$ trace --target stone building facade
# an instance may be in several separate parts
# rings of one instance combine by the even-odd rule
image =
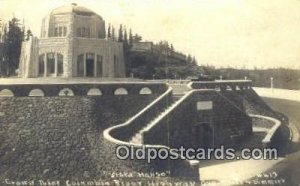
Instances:
[[[39,77],[103,77],[120,78],[125,77],[125,67],[122,43],[106,39],[105,32],[105,22],[102,17],[87,8],[79,6],[75,4],[67,5],[55,9],[47,16],[43,19],[40,38],[35,37],[31,37],[29,41],[23,42],[19,70],[19,76],[24,78]]]
[[[0,22],[0,62],[4,61],[3,60],[3,56],[4,50],[3,52],[4,48],[4,35],[5,31],[4,30],[5,26]]]

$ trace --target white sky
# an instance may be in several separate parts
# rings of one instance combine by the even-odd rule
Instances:
[[[210,64],[218,67],[222,66],[241,67],[253,68],[255,66],[260,68],[275,67],[283,67],[296,68],[300,69],[300,0],[112,0],[19,0],[0,0],[0,18],[4,20],[8,20],[12,18],[13,12],[17,18],[24,18],[26,23],[32,30],[35,35],[39,36],[41,21],[43,17],[56,7],[74,2],[79,5],[84,6],[94,11],[103,17],[107,23],[111,23],[117,27],[121,23],[132,29],[134,33],[140,34],[144,38],[142,39],[156,42],[160,40],[167,40],[172,43],[176,49],[185,53],[189,53],[197,58],[199,64]]]

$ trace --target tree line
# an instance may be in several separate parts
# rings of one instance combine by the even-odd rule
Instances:
[[[152,50],[144,52],[139,52],[131,50],[134,44],[135,43],[142,42],[142,37],[138,34],[133,34],[131,29],[127,30],[125,26],[119,24],[118,33],[115,32],[115,27],[109,24],[107,31],[107,37],[112,39],[114,41],[122,42],[124,47],[124,52],[126,71],[127,76],[133,76],[137,78],[146,79],[151,79],[182,78],[186,78],[189,76],[195,76],[200,75],[199,67],[197,64],[196,58],[190,55],[186,55],[176,50],[173,45],[167,41],[163,40],[153,44]]]

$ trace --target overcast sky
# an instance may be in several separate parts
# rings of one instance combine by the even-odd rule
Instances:
[[[172,43],[176,49],[185,53],[189,53],[197,58],[199,64],[208,64],[225,67],[229,66],[234,67],[241,67],[252,68],[255,66],[260,68],[279,67],[300,68],[300,0],[112,0],[0,0],[0,18],[4,20],[9,20],[13,14],[17,17],[25,20],[25,24],[30,27],[34,34],[39,36],[41,22],[42,18],[54,8],[74,2],[79,5],[84,6],[94,11],[103,17],[107,23],[111,23],[117,26],[122,23],[128,28],[132,28],[133,32],[141,35],[146,40],[156,42],[160,40],[167,40]]]

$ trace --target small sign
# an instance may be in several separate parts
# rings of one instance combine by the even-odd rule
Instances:
[[[213,106],[213,102],[211,101],[198,101],[197,104],[197,110],[212,110]]]

